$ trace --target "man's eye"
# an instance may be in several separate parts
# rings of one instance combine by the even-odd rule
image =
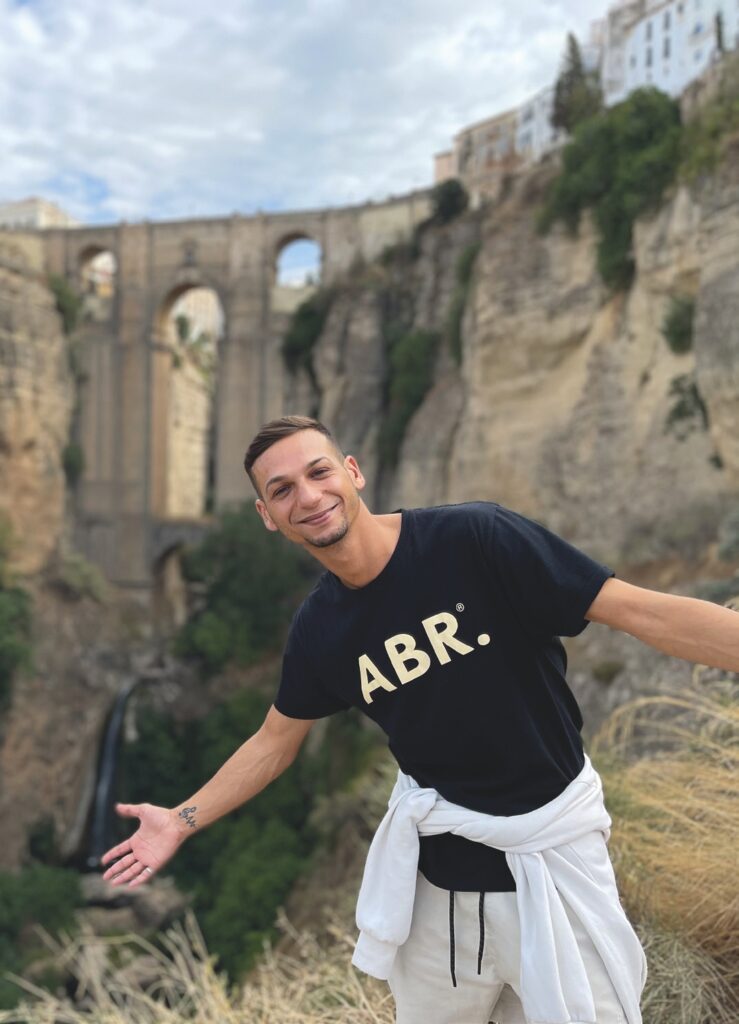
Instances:
[[[275,498],[279,497],[286,493],[288,489],[287,485],[284,485],[274,491],[272,497]]]

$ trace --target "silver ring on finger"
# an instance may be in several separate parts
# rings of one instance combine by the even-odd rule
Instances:
[[[153,874],[153,870],[151,867],[147,866],[145,866],[144,871],[150,874]]]

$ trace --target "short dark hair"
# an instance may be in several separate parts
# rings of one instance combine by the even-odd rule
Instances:
[[[277,442],[302,430],[310,429],[315,430],[327,437],[339,454],[343,454],[335,440],[329,428],[319,420],[300,415],[288,415],[268,422],[262,426],[249,445],[244,458],[244,467],[255,490],[261,496],[252,470],[255,461],[269,448]]]

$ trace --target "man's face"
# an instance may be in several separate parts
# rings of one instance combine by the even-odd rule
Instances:
[[[254,462],[252,470],[262,496],[256,503],[257,509],[268,529],[279,531],[292,541],[309,548],[325,548],[337,543],[345,536],[359,511],[361,503],[358,491],[365,487],[365,481],[353,456],[342,457],[326,436],[312,429],[304,429],[275,443]]]

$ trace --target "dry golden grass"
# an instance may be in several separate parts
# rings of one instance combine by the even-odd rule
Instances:
[[[263,961],[242,989],[230,988],[214,968],[192,914],[183,923],[174,926],[162,937],[163,950],[136,936],[104,940],[91,935],[58,943],[46,937],[52,951],[78,982],[74,1001],[53,995],[18,978],[18,982],[36,1000],[13,1011],[0,1012],[1,1024],[181,1024],[184,1020],[204,1024],[390,1024],[395,1019],[392,999],[386,985],[358,973],[349,963],[353,939],[336,931],[329,946],[321,946],[309,935],[293,935],[297,952],[289,956],[266,949]]]
[[[637,699],[613,713],[591,745],[591,754],[603,777],[607,804],[614,821],[610,846],[623,898],[633,918],[656,921],[661,931],[672,932],[724,962],[729,980],[739,982],[739,779],[739,686],[727,680],[703,684],[701,669],[696,670],[694,690]]]

